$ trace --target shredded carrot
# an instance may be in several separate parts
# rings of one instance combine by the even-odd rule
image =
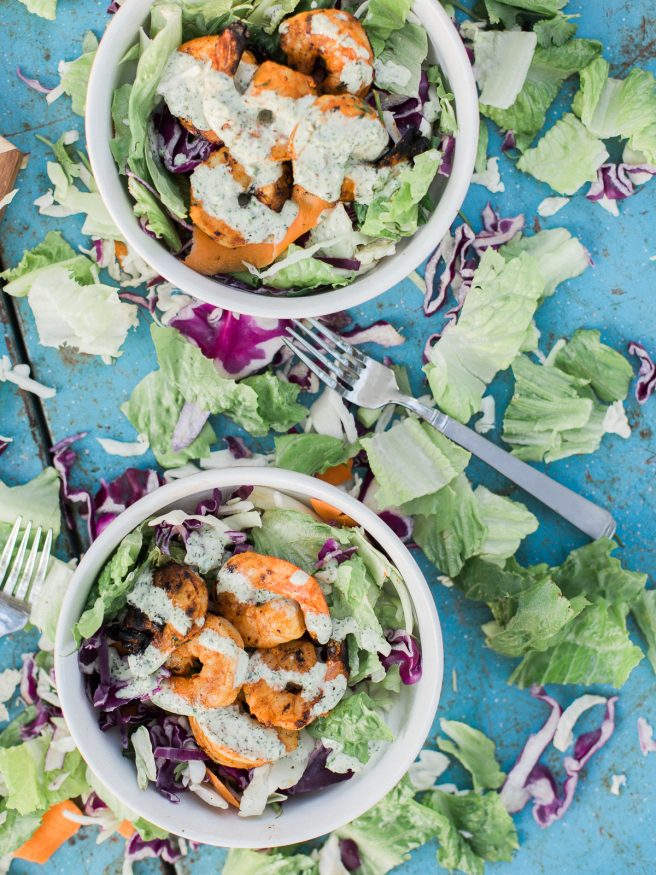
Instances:
[[[357,522],[347,515],[342,513],[336,508],[327,503],[317,499],[311,498],[311,505],[320,518],[326,522],[332,523],[336,521],[339,525],[348,526],[358,526]]]
[[[32,863],[45,864],[58,849],[79,830],[80,824],[66,817],[65,812],[81,814],[80,810],[71,800],[65,800],[51,807],[44,815],[38,829],[12,856]]]
[[[352,476],[353,461],[349,460],[346,462],[329,468],[322,473],[316,475],[317,478],[330,484],[338,486],[350,480]]]
[[[239,808],[240,806],[240,801],[234,794],[214,773],[207,769],[206,773],[212,783],[214,788],[224,800],[234,807]]]
[[[127,840],[128,840],[134,835],[135,829],[134,825],[128,820],[123,820],[120,824],[117,830],[118,833]]]

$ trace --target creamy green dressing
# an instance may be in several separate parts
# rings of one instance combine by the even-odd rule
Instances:
[[[355,59],[346,59],[340,74],[340,81],[350,93],[355,94],[361,89],[370,85],[373,79],[373,69],[369,59],[370,57],[367,47],[359,43],[340,29],[337,23],[337,19],[348,21],[348,14],[333,11],[332,17],[322,13],[311,16],[311,29],[313,34],[326,37],[334,42],[334,47],[330,51],[337,52],[344,48],[348,49],[356,55]],[[285,24],[280,28],[281,32]]]
[[[233,686],[237,688],[242,686],[247,675],[249,659],[246,651],[239,647],[234,640],[227,636],[222,635],[218,633],[213,629],[205,628],[200,634],[197,639],[199,645],[209,650],[220,654],[234,661],[234,682]]]
[[[264,727],[247,714],[237,705],[207,710],[201,715],[196,716],[201,729],[213,743],[227,747],[239,754],[250,759],[265,759],[273,762],[285,755],[286,751],[275,730]]]

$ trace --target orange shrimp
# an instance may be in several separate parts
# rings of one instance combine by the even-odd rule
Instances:
[[[277,760],[298,747],[298,733],[265,727],[247,713],[241,704],[237,703],[227,707],[210,710],[202,715],[189,717],[189,723],[196,742],[216,763],[237,768],[254,768]]]
[[[324,93],[340,94],[346,92],[360,96],[367,95],[373,80],[373,50],[363,26],[350,12],[334,9],[320,9],[300,13],[284,21],[280,26],[281,46],[290,66],[303,73],[314,75]]]
[[[226,562],[219,572],[217,582],[217,603],[221,612],[232,621],[249,646],[266,647],[295,640],[306,629],[313,638],[322,644],[327,643],[331,636],[332,624],[327,603],[318,581],[291,563],[281,559],[249,551],[234,556]],[[302,629],[299,612],[288,607],[289,603],[298,605],[304,621]],[[275,622],[270,625],[272,605],[276,613]]]

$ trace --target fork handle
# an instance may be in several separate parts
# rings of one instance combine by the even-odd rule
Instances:
[[[571,490],[504,450],[481,435],[438,410],[429,408],[415,401],[410,408],[450,439],[482,460],[593,539],[613,536],[617,525],[610,512]]]

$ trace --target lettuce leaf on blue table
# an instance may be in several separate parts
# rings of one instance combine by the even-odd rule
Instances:
[[[437,812],[427,805],[417,802],[415,798],[415,791],[408,779],[404,779],[374,807],[334,833],[338,839],[348,839],[355,842],[362,863],[357,875],[383,875],[409,859],[409,852],[438,835],[443,820]]]
[[[283,850],[259,851],[244,849],[230,849],[222,869],[222,875],[304,875],[318,875],[317,863],[312,857],[301,853],[287,853]]]
[[[440,719],[440,730],[449,738],[445,739],[438,737],[437,744],[440,750],[458,759],[467,771],[471,774],[475,790],[498,789],[503,783],[506,776],[499,766],[496,756],[496,744],[482,732],[462,722]]]
[[[48,467],[26,484],[10,487],[0,481],[0,548],[6,539],[17,517],[21,516],[24,521],[31,520],[35,528],[40,526],[45,530],[52,529],[55,540],[61,531],[61,514],[59,501],[60,481],[57,471],[53,467]]]
[[[655,673],[656,671],[656,590],[644,590],[634,602],[631,607],[632,613],[637,624],[647,645],[647,656]]]
[[[631,604],[643,593],[647,579],[647,574],[625,570],[619,559],[611,555],[618,547],[617,543],[609,538],[601,538],[572,551],[561,565],[553,570],[553,579],[569,599],[582,594],[591,602],[603,601],[608,604],[623,603]]]
[[[533,317],[544,288],[544,282],[537,261],[524,252],[506,262],[502,256],[489,249],[483,255],[458,320],[445,328],[440,339],[430,350],[428,363],[424,368],[437,406],[456,419],[465,422],[481,409],[481,401],[488,384],[498,372],[509,367],[524,345],[531,330]]]
[[[597,169],[608,159],[608,153],[602,141],[591,133],[572,113],[567,113],[548,130],[535,146],[523,153],[517,163],[519,169],[550,185],[552,189],[564,195],[571,195],[577,192],[584,183],[596,181]]]
[[[591,265],[590,254],[576,237],[572,236],[566,228],[554,228],[544,230],[529,236],[519,233],[498,251],[504,258],[515,257],[524,252],[535,259],[540,273],[544,279],[543,297],[547,297],[553,294],[560,283],[578,276]]]
[[[31,250],[26,250],[17,266],[0,272],[0,278],[7,283],[2,290],[15,297],[22,297],[28,294],[31,287],[38,277],[55,267],[66,269],[79,284],[91,284],[98,281],[98,268],[89,258],[76,252],[64,239],[59,231],[50,231],[41,243]]]
[[[20,0],[29,12],[48,20],[55,20],[57,8],[57,0]]]
[[[311,475],[322,473],[329,468],[345,463],[357,453],[359,445],[349,443],[333,436],[314,433],[279,435],[274,440],[277,466],[283,468]]]
[[[601,342],[599,330],[579,329],[565,345],[559,349],[554,359],[555,366],[570,375],[588,380],[590,386],[601,401],[612,403],[626,398],[633,375],[632,367],[625,357]]]

